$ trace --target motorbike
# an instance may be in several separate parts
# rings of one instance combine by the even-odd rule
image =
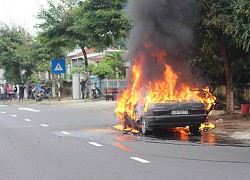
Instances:
[[[14,97],[14,93],[13,89],[9,88],[7,90],[8,95],[7,98],[8,100],[12,100]]]
[[[42,101],[43,99],[47,99],[51,96],[49,92],[48,94],[44,89],[41,88],[41,90],[40,88],[37,94],[33,93],[35,94],[35,100],[38,101]]]
[[[92,95],[94,99],[98,99],[99,97],[99,99],[103,97],[103,95],[99,88],[96,86],[95,85],[93,89],[92,87]]]

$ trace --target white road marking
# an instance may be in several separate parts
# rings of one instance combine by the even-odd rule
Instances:
[[[93,142],[88,142],[89,144],[99,147],[103,146],[103,145]]]
[[[30,122],[32,120],[28,119],[24,119],[25,121]]]
[[[39,124],[43,127],[49,127],[49,125],[45,124]]]
[[[0,105],[0,107],[4,107],[8,105]]]
[[[7,112],[1,112],[1,114],[5,114]]]
[[[19,108],[19,110],[24,110],[34,112],[40,112],[42,111],[31,108]]]
[[[138,161],[142,163],[149,163],[151,162],[137,157],[129,157],[132,159]]]
[[[61,131],[61,133],[66,135],[70,135],[71,133],[65,131]]]
[[[13,117],[17,117],[17,115],[10,115]]]

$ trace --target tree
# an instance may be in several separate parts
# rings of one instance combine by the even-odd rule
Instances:
[[[73,40],[72,35],[67,29],[73,22],[74,21],[74,17],[72,15],[72,10],[76,5],[77,1],[75,0],[67,1],[63,0],[53,1],[49,0],[47,1],[49,9],[41,8],[41,9],[39,13],[37,14],[37,18],[41,20],[42,21],[41,23],[36,25],[36,26],[42,30],[38,34],[38,41],[45,46],[46,49],[52,49],[49,53],[50,56],[49,59],[54,58],[61,58],[65,57],[65,52],[62,54],[61,52],[65,50],[61,48],[63,47],[70,48],[76,47]]]
[[[72,79],[72,75],[75,73],[78,73],[78,71],[81,72],[86,72],[86,68],[82,66],[81,67],[77,68],[79,67],[73,67],[70,69],[69,78],[70,79]],[[95,66],[96,65],[92,62],[90,62],[89,65],[89,71],[92,72]]]
[[[210,56],[213,59],[222,60],[224,69],[227,94],[226,93],[227,105],[226,112],[232,115],[234,110],[233,105],[233,79],[231,70],[233,62],[238,60],[242,56],[245,54],[239,53],[242,51],[236,46],[235,41],[236,43],[235,29],[239,28],[236,22],[240,22],[240,19],[235,18],[233,9],[234,1],[230,1],[224,0],[219,1],[211,0],[212,1],[198,0],[201,7],[201,20],[199,26],[199,33],[201,33],[203,38],[200,39],[200,50],[199,54],[201,58],[200,59],[206,58]],[[240,0],[238,1],[240,4]]]
[[[249,52],[250,48],[250,11],[249,9],[250,5],[250,1],[248,0],[235,0],[237,1],[233,1],[232,5],[233,13],[233,19],[232,32],[234,39],[238,46],[242,48],[245,52]]]
[[[117,74],[119,78],[124,78],[126,73],[126,69],[124,65],[124,64],[126,61],[126,60],[123,55],[124,52],[122,51],[118,51],[120,52],[108,52],[105,57],[105,60],[110,60],[109,63],[115,73],[118,73],[114,75],[117,79]]]
[[[67,29],[70,30],[78,37],[80,47],[82,48],[85,60],[85,66],[87,67],[88,63],[86,53],[84,49],[85,47],[90,48],[92,47],[98,50],[104,50],[105,48],[113,45],[115,40],[118,40],[126,37],[128,31],[130,27],[129,21],[125,17],[122,11],[123,7],[127,1],[125,0],[105,0],[101,1],[95,0],[84,1],[79,3],[79,7],[74,9],[76,10],[72,13],[77,17],[72,26]]]
[[[114,41],[112,41],[126,36],[126,34],[130,27],[130,24],[121,11],[123,7],[127,0],[102,0],[104,1],[92,0],[81,1],[75,0],[67,1],[63,0],[59,0],[55,3],[49,0],[49,10],[43,9],[38,13],[38,18],[44,21],[38,25],[42,30],[40,35],[46,44],[54,47],[52,48],[67,47],[71,48],[74,47],[78,44],[82,50],[84,57],[86,70],[89,71],[88,66],[88,61],[87,54],[84,48],[89,48],[93,47],[99,50],[102,50],[109,46],[112,46]],[[91,84],[88,83],[89,89]]]
[[[92,72],[93,74],[98,76],[100,79],[104,79],[106,77],[110,78],[114,78],[114,74],[115,74],[112,68],[108,62],[104,60],[102,61],[97,65],[99,66],[94,67]]]
[[[37,61],[32,58],[32,49],[35,42],[31,35],[30,35],[20,26],[13,25],[12,27],[8,27],[7,25],[3,24],[1,24],[0,29],[0,59],[1,59],[0,63],[0,67],[1,67],[5,70],[5,74],[4,75],[7,81],[19,83],[24,80],[24,78],[28,76],[32,73],[32,69],[34,68],[35,61]]]
[[[128,21],[123,14],[121,10],[126,2],[126,0],[105,0],[100,2],[96,0],[80,1],[75,0],[69,1],[59,0],[57,4],[51,1],[48,1],[49,5],[49,10],[43,9],[38,13],[38,18],[44,21],[37,26],[42,29],[41,35],[46,42],[54,47],[74,47],[77,43],[81,48],[84,56],[85,62],[85,66],[88,67],[88,61],[86,52],[84,48],[89,48],[93,47],[99,50],[102,50],[109,46],[113,45],[113,40],[121,38],[125,36],[130,27],[130,25]]]
[[[232,71],[234,84],[235,90],[235,98],[238,102],[243,103],[250,103],[250,102],[245,99],[244,98],[244,91],[248,86],[247,82],[248,84],[250,81],[250,55],[248,55],[248,59],[246,58],[241,58],[236,62],[238,63],[233,62],[232,65]]]

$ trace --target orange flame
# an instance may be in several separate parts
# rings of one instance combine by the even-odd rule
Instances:
[[[136,121],[136,115],[135,106],[139,105],[144,108],[145,113],[151,103],[157,103],[169,101],[188,101],[192,100],[199,101],[205,104],[207,109],[208,110],[215,105],[216,99],[209,91],[208,87],[202,90],[207,92],[207,94],[202,96],[200,91],[196,88],[190,87],[185,84],[180,82],[177,74],[173,70],[171,66],[165,63],[166,56],[166,52],[160,51],[153,55],[155,58],[158,64],[163,65],[161,66],[166,68],[163,74],[163,78],[159,80],[154,82],[148,81],[144,87],[142,84],[142,69],[141,62],[144,62],[144,56],[139,57],[135,61],[135,63],[132,67],[132,85],[121,93],[117,99],[115,113],[120,121],[119,124],[122,126],[125,120],[125,112],[132,120]],[[147,43],[146,47],[151,47],[151,45]],[[123,130],[127,128],[128,127],[124,127]]]

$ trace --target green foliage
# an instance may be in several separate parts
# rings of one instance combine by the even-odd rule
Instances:
[[[112,78],[110,79],[115,78],[114,74],[115,74],[109,62],[104,60],[102,61],[98,64],[99,65],[93,68],[92,74],[97,75],[100,79],[104,79],[105,77]]]
[[[233,79],[235,87],[244,88],[245,84],[250,82],[250,55],[249,55],[246,57],[238,59],[238,61],[232,63],[232,69]]]
[[[88,69],[91,73],[92,72],[96,65],[92,62],[91,61],[88,65]],[[85,70],[86,72],[86,69]]]
[[[105,54],[106,58],[112,59],[118,62],[118,61],[123,62],[125,61],[125,58],[123,56],[124,51],[120,51],[116,52],[107,52],[106,56]]]
[[[33,39],[22,27],[13,25],[12,27],[8,27],[7,25],[1,23],[0,28],[0,59],[1,59],[0,63],[0,67],[4,69],[5,70],[5,74],[4,74],[7,81],[13,82],[17,82],[19,83],[32,73],[32,71],[31,71],[35,64],[36,60],[34,60],[32,55],[33,49],[35,42]],[[25,70],[25,74],[22,74],[23,70]]]
[[[34,72],[28,77],[27,78],[27,82],[32,83],[34,83],[32,82],[36,83],[40,81],[38,74],[35,72]]]
[[[106,77],[113,79],[117,78],[117,72],[118,74],[118,78],[124,78],[126,71],[124,66],[123,63],[121,56],[118,55],[122,53],[120,52],[118,53],[111,53],[106,56],[104,60],[103,60],[94,68],[92,73],[99,76],[102,79]],[[115,55],[117,56],[113,56],[112,56],[112,54]],[[115,59],[115,57],[119,58],[117,59]]]
[[[81,67],[77,68],[79,67],[73,67],[70,69],[69,78],[72,79],[72,75],[74,74],[78,74],[79,72],[79,74],[86,69],[82,66]]]
[[[238,82],[237,77],[244,80],[245,83],[249,82],[249,78],[244,78],[247,76],[242,74],[239,69],[235,69],[237,64],[241,63],[244,67],[248,66],[249,58],[249,54],[241,50],[247,50],[243,47],[238,44],[234,43],[239,40],[236,36],[236,29],[241,30],[241,38],[243,33],[242,27],[249,26],[250,22],[242,14],[237,16],[235,9],[239,9],[236,4],[242,8],[240,9],[247,9],[246,6],[247,1],[242,0],[232,1],[223,0],[219,1],[213,0],[208,1],[204,0],[199,0],[198,2],[201,8],[201,17],[200,21],[196,27],[196,55],[195,59],[190,63],[195,71],[200,70],[200,74],[209,81],[212,86],[226,84],[225,75],[224,65],[220,49],[221,44],[225,47],[227,56],[229,60],[229,67],[231,67],[234,83]],[[249,41],[249,36],[247,41],[244,42]],[[244,19],[244,21],[240,19]]]
[[[56,2],[52,1],[49,1],[49,9],[43,9],[39,12],[38,16],[43,22],[37,26],[43,30],[39,35],[40,41],[45,44],[49,47],[53,47],[56,51],[61,47],[67,47],[71,50],[77,43],[84,52],[86,47],[87,48],[93,47],[99,50],[102,50],[109,46],[111,46],[116,42],[121,39],[125,37],[130,27],[130,24],[123,14],[122,9],[127,0],[110,0],[98,1],[96,0],[80,1],[75,0],[71,1],[60,0]],[[85,59],[85,66],[88,66],[88,61],[86,56]]]
[[[80,41],[84,41],[86,47],[93,47],[99,50],[102,50],[109,46],[113,45],[114,41],[126,36],[129,29],[130,25],[128,21],[122,11],[123,6],[128,1],[124,0],[106,0],[102,1],[95,0],[91,0],[87,1],[81,2],[79,7],[74,9],[74,15],[77,17],[75,21],[72,26],[67,29],[70,30],[74,33],[81,37]]]
[[[201,67],[201,74],[210,80],[210,84],[214,86],[222,83],[226,85],[226,113],[234,114],[233,113],[234,106],[233,105],[234,100],[233,97],[234,93],[233,88],[249,82],[249,78],[244,78],[247,76],[249,77],[249,73],[243,73],[237,68],[239,64],[244,66],[248,66],[249,58],[249,29],[249,2],[246,0],[238,0],[234,1],[222,0],[219,1],[215,0],[198,0],[201,8],[201,19],[197,27],[196,50],[195,67]],[[242,97],[242,92],[238,91],[236,93],[236,97]],[[243,80],[241,84],[237,82]],[[221,73],[223,68],[224,74]]]
[[[41,42],[47,46],[55,49],[59,49],[66,46],[73,47],[72,45],[74,41],[71,37],[72,34],[66,29],[70,26],[71,26],[74,21],[74,17],[72,15],[72,10],[76,5],[76,1],[74,0],[70,1],[66,1],[62,0],[54,1],[48,0],[48,9],[42,8],[38,14],[37,18],[43,21],[39,24],[36,26],[42,29],[42,32],[39,33],[39,38]]]
[[[11,28],[4,24],[1,24],[0,29],[0,59],[1,57],[0,65],[5,71],[5,77],[7,81],[20,83],[22,81],[27,81],[32,75],[32,73],[36,73],[36,71],[44,72],[46,71],[50,71],[50,61],[53,57],[65,57],[66,51],[62,48],[58,49],[49,47],[43,44],[36,40],[21,27],[14,25]],[[25,71],[25,75],[21,73]]]
[[[199,80],[203,79],[202,80],[204,83],[204,79],[206,84],[210,84],[212,87],[216,87],[218,85],[225,84],[225,75],[224,69],[223,62],[221,58],[215,55],[213,56],[211,56],[211,58],[206,57],[204,58],[196,57],[191,63],[193,74],[197,74],[197,70],[200,77],[201,74],[202,78],[197,79]]]
[[[50,72],[51,70],[51,61],[49,60],[45,60],[43,61],[39,61],[36,66],[36,70],[39,72],[46,72],[46,71]]]
[[[104,61],[108,61],[107,62],[112,68],[115,73],[115,77],[116,77],[116,73],[118,73],[118,77],[120,78],[124,78],[126,73],[126,68],[125,70],[124,64],[126,61],[126,60],[123,55],[124,52],[122,51],[118,52],[109,52],[106,56]]]
[[[199,3],[202,9],[202,23],[204,27],[208,28],[213,31],[217,31],[217,38],[223,35],[229,40],[236,43],[234,46],[238,45],[237,46],[241,48],[246,52],[249,52],[250,44],[250,0],[237,0],[233,1],[223,0],[218,1],[214,0],[207,1],[205,0],[198,0]]]
[[[75,74],[79,73],[79,74],[83,72],[87,72],[86,67],[82,66],[80,66],[78,70],[78,67],[74,67],[70,68],[69,79],[72,79],[72,75]],[[89,63],[88,69],[91,73],[92,72],[95,66],[95,64],[93,63]]]
[[[232,6],[231,6],[233,10],[233,28],[232,26],[233,32],[233,36],[235,40],[235,41],[239,47],[242,47],[245,52],[249,52],[250,48],[250,1],[248,0],[235,0],[237,1],[233,1]]]

